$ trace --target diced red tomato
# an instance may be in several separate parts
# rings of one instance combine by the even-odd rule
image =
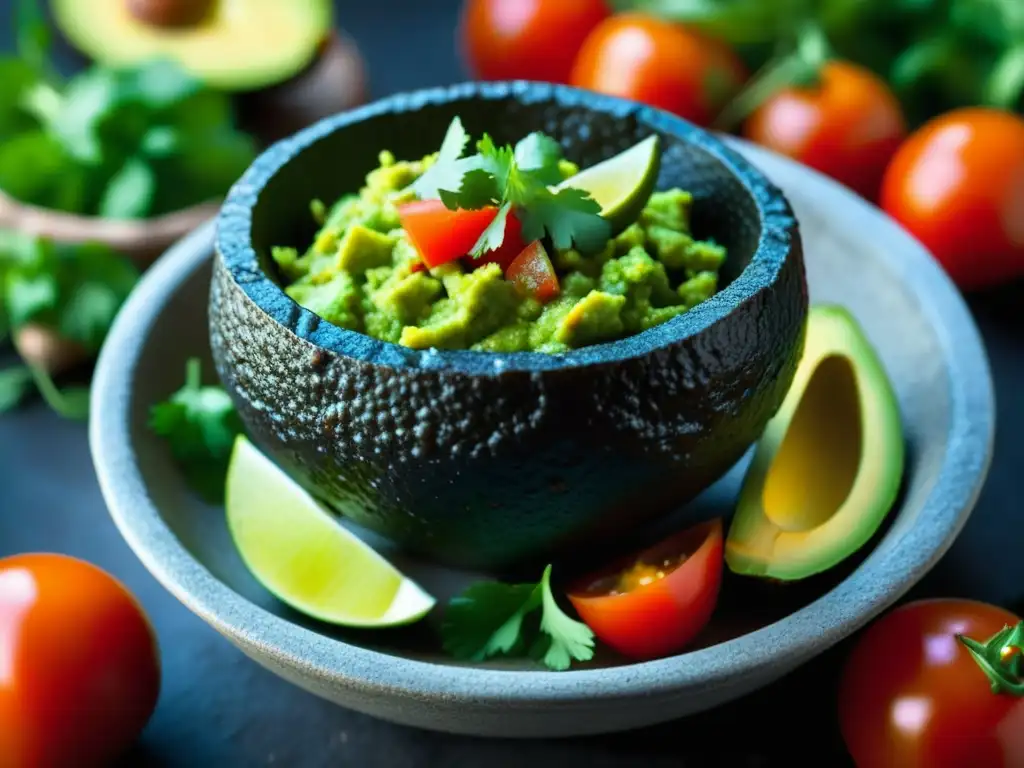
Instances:
[[[413,273],[421,272],[426,270],[426,266],[422,260],[417,260],[411,265],[410,269],[410,273],[415,274]]]
[[[506,273],[511,263],[522,251],[526,245],[522,238],[522,226],[515,214],[510,212],[507,217],[503,242],[499,248],[485,253],[478,259],[468,259],[474,267],[493,262],[499,264],[503,272]]]
[[[428,269],[467,256],[485,230],[493,221],[497,213],[497,208],[492,206],[477,210],[449,210],[439,198],[408,203],[399,207],[399,218],[423,262],[423,267]],[[504,272],[524,247],[521,235],[521,224],[512,212],[507,216],[504,239],[501,247],[472,260],[473,267],[492,262],[499,264]]]
[[[542,243],[538,240],[533,242],[520,252],[506,269],[506,277],[527,294],[544,303],[556,298],[560,292],[560,285],[554,268]]]
[[[460,258],[469,253],[481,235],[497,214],[496,207],[489,207],[478,210],[450,210],[438,199],[411,202],[400,206],[398,210],[400,222],[428,269]]]
[[[722,520],[716,519],[679,532],[662,542],[581,581],[569,591],[568,597],[582,619],[604,643],[626,656],[638,659],[653,659],[676,653],[692,641],[707,624],[717,605],[723,570],[723,543]]]

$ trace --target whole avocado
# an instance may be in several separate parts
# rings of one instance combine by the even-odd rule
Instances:
[[[330,507],[412,551],[444,563],[496,571],[539,562],[626,533],[693,498],[727,471],[759,436],[784,399],[802,352],[808,300],[799,228],[783,194],[723,143],[679,118],[630,102],[547,84],[468,84],[398,96],[323,121],[265,152],[232,190],[220,216],[210,307],[211,343],[217,370],[255,441]],[[330,325],[289,298],[273,276],[272,245],[306,241],[312,232],[300,230],[310,198],[332,199],[358,186],[384,145],[406,156],[422,155],[455,114],[474,132],[487,131],[503,142],[539,129],[561,141],[567,157],[585,167],[631,146],[654,131],[665,146],[658,189],[680,186],[694,191],[694,229],[723,243],[729,253],[721,292],[675,319],[630,338],[559,354],[413,350]]]

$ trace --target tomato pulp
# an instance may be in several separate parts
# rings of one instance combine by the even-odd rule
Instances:
[[[30,554],[0,560],[0,765],[12,768],[106,765],[129,747],[144,727],[156,706],[160,684],[160,670],[156,639],[146,616],[126,588],[102,570],[74,558],[48,554]]]
[[[1024,697],[1010,693],[994,693],[988,676],[957,635],[984,643],[1006,627],[1016,627],[1020,618],[999,608],[968,600],[938,599],[905,604],[880,618],[859,637],[844,667],[840,686],[839,715],[843,737],[857,765],[869,768],[1013,768],[1024,765]],[[1020,679],[1021,664],[1011,660],[1019,654],[1014,643],[994,649],[994,660],[1011,682]]]
[[[708,622],[717,604],[723,570],[724,545],[722,520],[717,519],[682,531],[626,560],[612,566],[607,570],[584,579],[569,591],[568,597],[582,619],[604,643],[626,656],[639,659],[657,658],[677,652],[695,638]]]

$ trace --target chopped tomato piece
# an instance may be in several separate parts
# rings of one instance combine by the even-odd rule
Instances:
[[[545,303],[557,297],[561,291],[556,273],[545,248],[539,240],[527,246],[511,263],[506,271],[506,277],[527,294]]]
[[[489,207],[478,210],[449,210],[439,198],[402,204],[398,210],[400,222],[428,269],[460,258],[468,254],[484,231],[497,215],[497,208]]]
[[[717,604],[723,570],[724,545],[721,519],[716,519],[682,531],[632,557],[614,564],[601,573],[582,580],[569,591],[568,597],[582,619],[604,643],[626,656],[638,659],[653,659],[676,653],[693,640],[707,624]]]
[[[410,273],[414,274],[415,273],[424,271],[427,269],[426,266],[422,260],[417,260],[410,268]]]
[[[492,262],[498,264],[505,273],[513,261],[522,251],[526,245],[522,238],[522,227],[521,223],[514,213],[510,212],[507,216],[503,242],[499,248],[485,253],[477,260],[471,257],[467,260],[473,267]]]

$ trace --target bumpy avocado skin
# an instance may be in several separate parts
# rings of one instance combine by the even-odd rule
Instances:
[[[537,563],[632,530],[691,499],[726,472],[755,441],[786,395],[802,351],[808,297],[798,227],[782,194],[732,152],[688,123],[638,105],[544,84],[472,84],[390,99],[321,123],[263,155],[233,190],[221,216],[210,304],[211,343],[217,369],[253,438],[312,491],[349,518],[423,555],[451,565],[497,570]],[[540,128],[561,140],[570,158],[586,166],[631,146],[655,129],[664,145],[659,189],[679,185],[696,194],[695,226],[729,247],[726,272],[734,284],[698,308],[627,341],[575,351],[563,359],[538,354],[432,353],[405,349],[329,325],[291,301],[264,272],[270,243],[286,242],[310,197],[331,199],[366,173],[382,145],[408,157],[425,154],[456,113],[474,134],[487,129],[503,142]],[[327,158],[357,151],[365,154],[343,174],[326,175]]]

